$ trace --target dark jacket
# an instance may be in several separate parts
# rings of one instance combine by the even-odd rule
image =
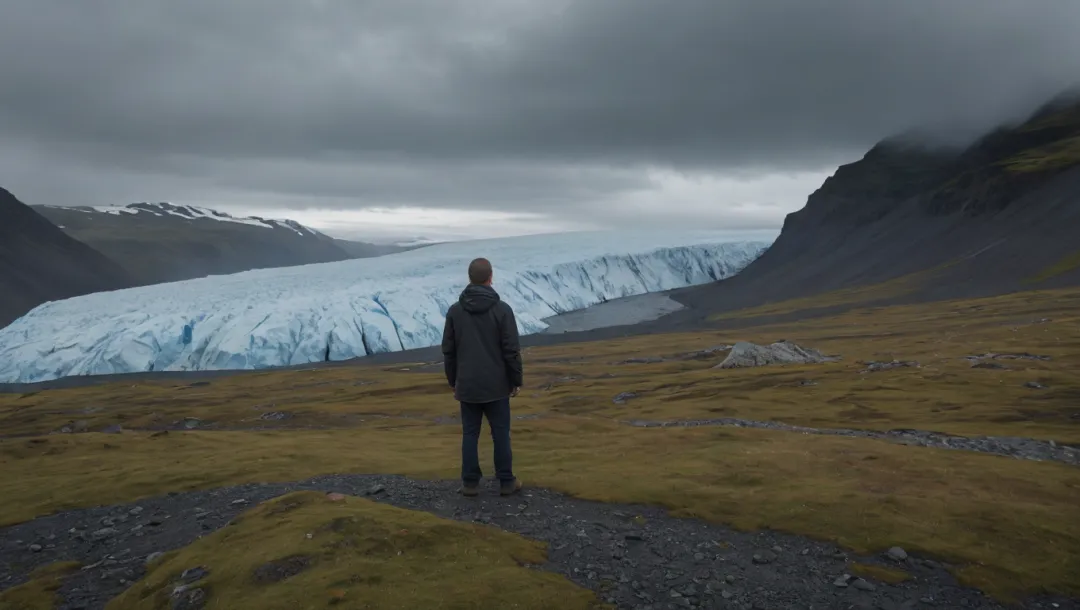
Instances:
[[[508,397],[514,387],[523,385],[523,370],[520,352],[519,336],[514,312],[490,286],[470,284],[461,293],[458,301],[448,308],[442,342],[445,373],[449,384],[456,389],[455,396],[459,401],[477,403],[490,402]]]

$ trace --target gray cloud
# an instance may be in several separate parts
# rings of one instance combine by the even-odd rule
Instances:
[[[543,210],[612,205],[660,189],[643,167],[709,176],[735,171],[819,171],[856,157],[880,138],[927,125],[957,139],[1023,114],[1080,78],[1080,3],[1057,0],[819,0],[681,0],[672,3],[653,0],[229,0],[5,0],[0,15],[0,153],[10,186],[30,201],[102,203],[130,199],[226,199],[261,196],[284,207],[400,205]],[[736,222],[740,209],[717,192],[717,217]]]

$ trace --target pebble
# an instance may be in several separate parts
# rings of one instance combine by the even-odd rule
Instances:
[[[861,578],[855,580],[852,584],[855,588],[861,590],[870,592],[875,591],[876,587],[871,583]]]
[[[895,546],[887,550],[886,557],[895,561],[903,561],[907,559],[908,555],[904,549],[900,547]]]
[[[193,583],[209,576],[210,572],[205,566],[199,566],[187,569],[181,574],[181,581],[188,584]]]
[[[29,550],[34,553],[37,553],[42,551],[43,549],[42,545],[38,544],[32,544],[29,546]]]
[[[94,531],[91,535],[93,539],[97,540],[101,540],[109,537],[114,536],[120,533],[117,529],[110,527],[106,527]]]

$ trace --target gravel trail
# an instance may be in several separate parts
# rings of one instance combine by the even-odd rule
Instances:
[[[874,439],[915,446],[970,451],[1037,461],[1053,461],[1080,467],[1080,449],[1050,441],[1019,437],[1000,437],[988,436],[966,437],[913,429],[896,429],[885,431],[857,429],[803,427],[777,422],[759,421],[734,418],[720,418],[697,420],[627,420],[620,423],[636,427],[683,427],[724,426],[765,429],[809,434],[842,436]]]
[[[216,529],[255,504],[291,491],[307,489],[356,495],[457,520],[489,524],[550,544],[548,569],[564,575],[622,609],[727,608],[750,610],[851,608],[877,610],[941,608],[1003,609],[978,591],[958,586],[943,564],[894,549],[880,556],[859,557],[829,544],[771,531],[741,532],[696,520],[673,518],[660,508],[599,503],[576,499],[544,489],[526,489],[519,495],[503,499],[489,488],[477,499],[456,495],[456,481],[421,481],[382,475],[339,475],[319,477],[298,483],[253,484],[166,495],[131,504],[76,510],[44,517],[0,530],[0,590],[21,583],[35,567],[60,560],[78,560],[88,566],[64,582],[59,610],[98,610],[142,575],[147,556],[183,546]],[[851,576],[851,562],[898,567],[914,577],[898,586]],[[1016,607],[1036,609],[1080,610],[1080,601],[1039,595]]]

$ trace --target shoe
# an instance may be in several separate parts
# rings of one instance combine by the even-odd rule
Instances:
[[[515,478],[511,481],[501,483],[500,488],[500,496],[508,496],[519,492],[522,488],[523,484],[519,478]]]
[[[479,483],[464,483],[461,488],[460,491],[463,496],[470,497],[474,497],[478,496],[479,492]]]

